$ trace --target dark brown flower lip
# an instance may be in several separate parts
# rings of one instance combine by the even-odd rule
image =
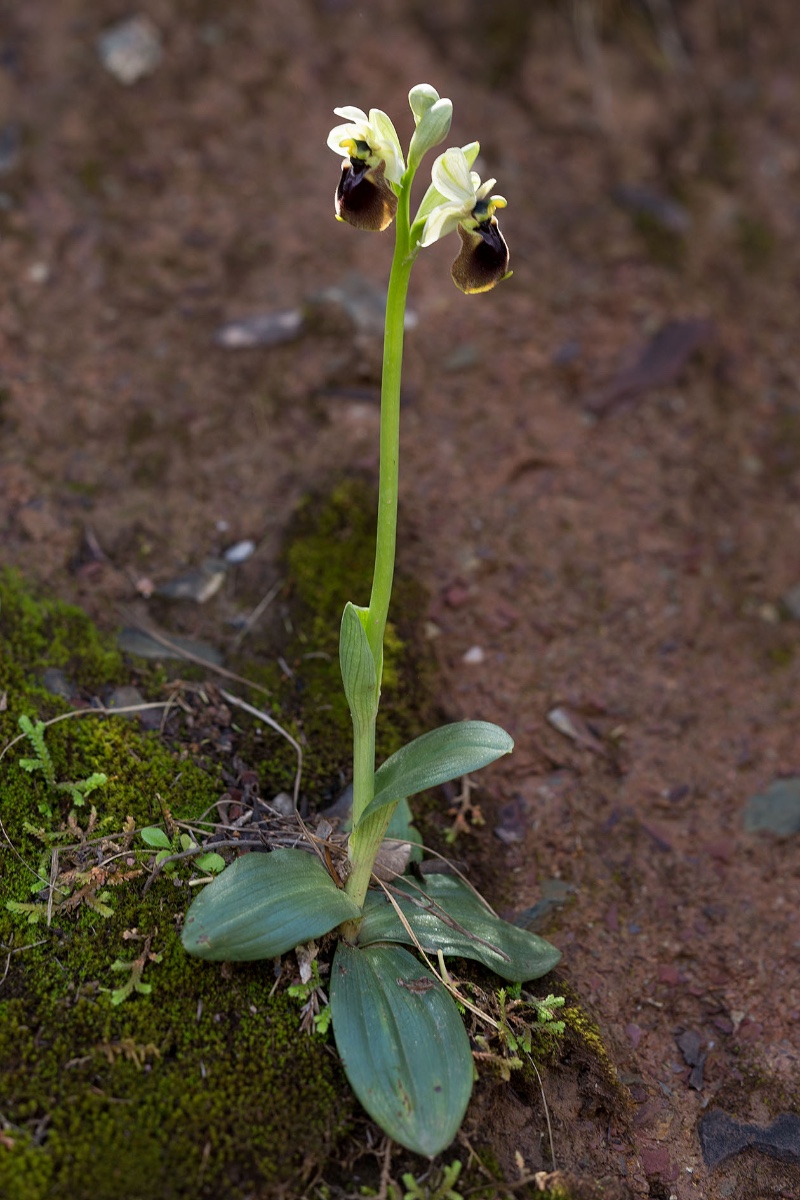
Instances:
[[[454,282],[465,294],[474,294],[490,290],[508,274],[509,250],[494,216],[470,229],[459,223],[458,230],[462,245],[460,253],[452,265],[451,272]]]
[[[393,220],[397,210],[398,199],[385,178],[385,161],[372,166],[364,160],[352,157],[342,165],[342,174],[337,188],[335,204],[337,217],[358,228],[370,231],[384,231]]]

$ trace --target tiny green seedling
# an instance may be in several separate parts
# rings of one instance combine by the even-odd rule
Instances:
[[[501,987],[491,994],[483,993],[475,984],[467,985],[472,992],[482,996],[487,1007],[495,1017],[487,1033],[474,1031],[472,1035],[477,1060],[493,1068],[504,1082],[510,1081],[513,1072],[524,1068],[526,1058],[536,1071],[533,1054],[548,1056],[555,1052],[565,1029],[565,1023],[556,1018],[556,1012],[564,1006],[565,998],[550,994],[542,1000],[527,995],[523,996],[521,986]]]
[[[152,992],[152,984],[143,982],[142,976],[148,962],[158,963],[162,962],[162,954],[150,951],[151,937],[147,936],[142,953],[133,961],[127,961],[116,959],[111,965],[111,970],[115,972],[127,972],[128,978],[121,986],[113,989],[104,988],[100,990],[110,993],[111,1004],[117,1006],[135,993],[147,995]]]
[[[225,861],[220,854],[213,851],[204,851],[192,836],[186,833],[180,834],[171,840],[163,829],[157,826],[140,829],[140,836],[147,846],[157,850],[154,861],[156,866],[162,866],[167,873],[174,870],[176,858],[182,855],[192,857],[194,865],[200,870],[212,875],[219,874],[225,867]]]
[[[533,999],[531,1002],[536,1009],[538,1021],[544,1027],[546,1031],[554,1035],[559,1036],[563,1034],[566,1027],[565,1022],[556,1016],[557,1011],[564,1008],[566,1002],[564,996],[556,996],[550,992],[544,999]]]
[[[18,765],[30,773],[41,771],[49,788],[55,792],[66,792],[75,806],[83,806],[91,793],[108,782],[108,777],[103,773],[93,773],[86,779],[74,782],[58,782],[56,778],[53,761],[45,741],[46,724],[39,720],[32,722],[28,716],[23,714],[19,719],[19,726],[32,745],[36,757],[21,758]],[[52,816],[52,807],[45,801],[40,801],[38,805],[39,811],[47,817]]]
[[[320,1035],[327,1034],[331,1021],[331,1008],[320,978],[318,962],[314,960],[311,964],[311,973],[308,982],[290,985],[287,989],[288,996],[301,1002],[301,1029],[312,1031]]]
[[[442,1167],[440,1171],[435,1172],[434,1177],[429,1180],[417,1180],[411,1172],[403,1174],[402,1179],[405,1190],[401,1200],[464,1200],[462,1193],[455,1191],[455,1185],[461,1173],[462,1163],[458,1160],[454,1160],[451,1164]],[[394,1193],[397,1197],[398,1188],[393,1187]]]
[[[453,104],[425,83],[408,93],[415,127],[405,157],[393,123],[381,109],[336,108],[343,121],[330,132],[327,145],[344,159],[335,199],[336,218],[363,230],[382,232],[394,222],[395,248],[387,291],[382,382],[378,516],[373,582],[368,605],[346,604],[340,628],[340,667],[353,725],[353,800],[344,881],[306,847],[243,855],[200,893],[187,914],[182,937],[186,951],[211,961],[270,959],[328,933],[336,937],[329,991],[334,1038],[348,1079],[365,1109],[392,1138],[416,1153],[434,1157],[452,1141],[463,1119],[473,1086],[473,1056],[458,1004],[470,1006],[455,990],[443,967],[443,956],[471,957],[511,983],[541,977],[557,964],[560,952],[539,936],[501,920],[467,884],[453,875],[428,874],[422,885],[406,874],[375,890],[374,868],[385,838],[409,845],[417,841],[407,798],[472,773],[511,752],[514,742],[502,728],[484,721],[460,721],[429,732],[406,745],[375,769],[375,734],[383,671],[384,643],[394,575],[399,473],[400,394],[406,297],[413,263],[422,249],[457,231],[461,248],[450,270],[455,284],[466,294],[486,292],[508,276],[508,251],[495,215],[507,202],[473,171],[479,143],[446,149],[433,163],[430,183],[412,220],[410,206],[412,186],[423,157],[448,136]],[[428,969],[407,947],[440,960],[438,973]],[[456,1196],[449,1182],[441,1195]]]

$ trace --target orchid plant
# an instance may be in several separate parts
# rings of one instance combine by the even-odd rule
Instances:
[[[270,959],[330,933],[337,939],[329,983],[333,1032],[347,1077],[365,1109],[392,1138],[417,1153],[433,1157],[451,1142],[463,1119],[474,1082],[470,1045],[444,963],[446,955],[475,959],[506,980],[518,982],[540,978],[556,964],[561,954],[544,939],[504,921],[457,875],[442,873],[403,874],[419,849],[408,802],[410,796],[480,769],[513,750],[512,738],[498,726],[482,721],[461,721],[431,731],[404,746],[375,770],[375,734],[383,666],[383,647],[394,574],[398,493],[400,387],[406,298],[411,270],[419,251],[455,231],[462,245],[451,269],[454,282],[465,294],[488,291],[508,275],[508,250],[495,215],[507,202],[472,170],[479,151],[478,142],[445,150],[432,164],[431,182],[412,221],[410,203],[412,185],[424,156],[448,136],[453,104],[425,83],[408,94],[415,127],[405,158],[393,122],[380,109],[337,108],[334,113],[345,120],[331,131],[327,145],[344,159],[335,200],[336,217],[362,230],[382,231],[395,224],[395,248],[387,294],[382,385],[378,517],[373,583],[368,606],[346,605],[340,629],[340,666],[353,726],[353,800],[346,860],[339,871],[327,855],[299,848],[244,855],[233,862],[195,899],[184,924],[183,945],[189,953],[214,961]],[[404,851],[389,871],[381,860],[388,844]],[[405,947],[421,952],[426,966]]]

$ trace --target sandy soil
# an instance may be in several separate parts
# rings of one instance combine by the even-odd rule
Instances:
[[[762,1126],[798,1105],[800,843],[744,829],[744,804],[778,777],[799,775],[797,622],[784,599],[800,581],[800,361],[797,350],[800,104],[793,3],[560,4],[301,0],[289,10],[271,0],[228,6],[148,0],[142,6],[163,36],[163,58],[152,74],[127,88],[101,66],[95,39],[127,10],[111,0],[3,5],[0,65],[0,160],[0,530],[4,559],[110,626],[149,589],[244,537],[258,543],[246,580],[255,594],[274,583],[279,539],[299,497],[343,471],[377,471],[376,337],[324,319],[293,344],[233,351],[214,342],[224,322],[296,307],[352,272],[381,287],[391,254],[391,238],[357,233],[331,219],[338,164],[324,143],[337,104],[384,107],[408,137],[407,88],[424,79],[455,101],[454,141],[482,140],[482,175],[497,175],[515,277],[489,295],[463,298],[448,278],[454,243],[425,252],[414,271],[403,428],[404,569],[418,574],[433,596],[427,629],[447,714],[497,720],[516,737],[517,751],[478,798],[486,822],[458,843],[508,913],[531,908],[559,880],[573,888],[548,928],[564,953],[563,976],[594,1012],[634,1102],[632,1121],[603,1125],[592,1097],[549,1081],[558,1165],[624,1185],[638,1199],[798,1197],[800,1168],[749,1149],[709,1171],[701,1155],[697,1120],[715,1108]],[[535,1096],[510,1105],[484,1094],[465,1128],[474,1137],[491,1118],[502,1155],[542,1169],[542,1113]],[[188,630],[224,644],[237,596],[231,589],[184,620]],[[86,555],[87,529],[104,556]]]

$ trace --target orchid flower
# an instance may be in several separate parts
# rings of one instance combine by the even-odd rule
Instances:
[[[392,222],[397,209],[397,191],[406,168],[399,141],[393,122],[382,110],[372,108],[368,115],[357,107],[346,106],[334,109],[336,115],[346,118],[346,123],[333,127],[326,142],[334,152],[346,155],[336,195],[335,211],[337,218],[360,228],[373,231],[382,231]]]
[[[462,148],[451,147],[436,159],[432,168],[432,183],[421,204],[413,228],[419,232],[419,245],[424,248],[457,229],[462,243],[462,248],[451,269],[454,282],[465,294],[489,290],[508,274],[508,249],[495,216],[496,210],[506,207],[507,202],[503,196],[491,193],[497,180],[491,178],[482,184],[478,174],[470,169],[479,151],[479,143],[472,143]]]

